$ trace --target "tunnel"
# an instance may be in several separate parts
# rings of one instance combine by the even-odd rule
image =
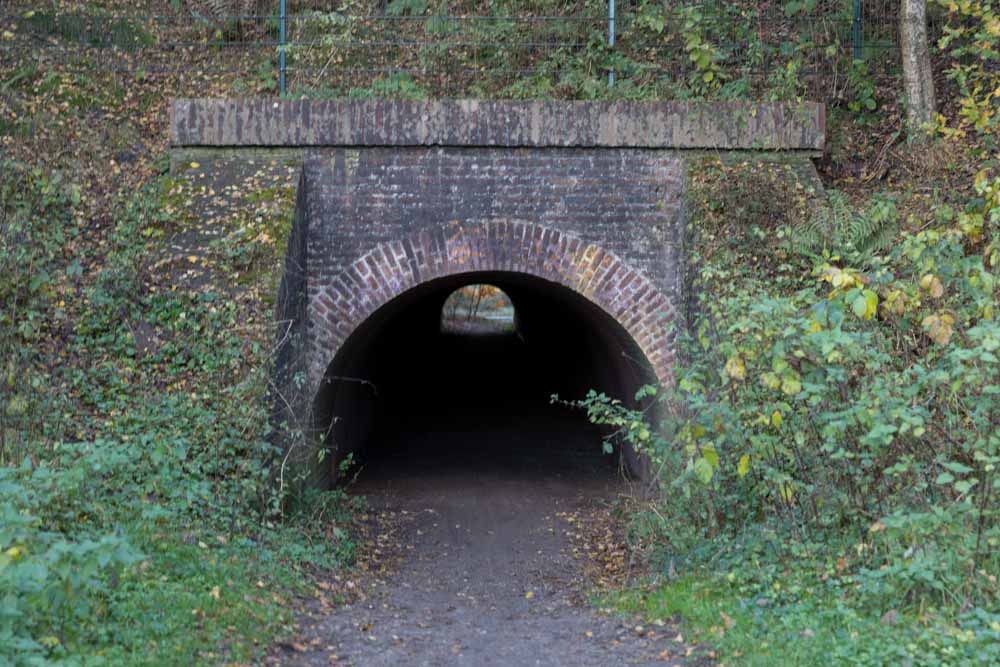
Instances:
[[[463,475],[473,469],[492,468],[518,475],[532,475],[541,471],[571,474],[582,466],[600,467],[607,473],[642,474],[643,459],[620,443],[607,453],[603,444],[610,432],[589,423],[584,410],[563,403],[582,398],[592,389],[632,404],[638,387],[656,381],[651,365],[621,324],[588,299],[567,287],[528,274],[511,272],[472,272],[430,280],[401,294],[371,314],[344,342],[329,366],[313,407],[318,429],[325,434],[325,449],[336,454],[328,458],[331,480],[337,478],[335,466],[348,455],[361,475],[454,471]],[[513,313],[501,313],[499,326],[481,329],[448,325],[455,296],[471,286],[489,286],[492,295],[512,306]]]

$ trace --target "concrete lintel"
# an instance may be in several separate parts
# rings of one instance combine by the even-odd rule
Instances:
[[[821,103],[689,102],[475,101],[334,100],[180,99],[173,101],[169,122],[173,148],[211,147],[434,146],[521,147],[579,147],[823,151],[825,136],[825,108]]]

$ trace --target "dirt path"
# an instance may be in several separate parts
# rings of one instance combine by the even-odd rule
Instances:
[[[397,569],[358,601],[327,614],[319,613],[304,620],[304,636],[273,659],[281,664],[381,666],[418,665],[562,665],[585,666],[682,664],[686,646],[676,643],[677,630],[668,626],[636,627],[634,621],[599,615],[586,605],[582,562],[572,556],[574,524],[621,492],[620,481],[599,454],[580,453],[577,439],[594,435],[565,429],[565,424],[550,424],[547,432],[534,423],[484,429],[481,424],[445,433],[409,434],[407,444],[376,466],[358,483],[356,491],[367,496],[373,510],[397,517],[395,541],[403,547]]]

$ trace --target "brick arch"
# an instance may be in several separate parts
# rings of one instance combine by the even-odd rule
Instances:
[[[332,360],[351,333],[379,308],[407,291],[433,279],[475,272],[511,272],[529,275],[569,288],[593,302],[623,327],[644,354],[661,383],[669,383],[673,356],[666,326],[675,314],[673,304],[647,277],[612,252],[576,236],[549,227],[518,221],[455,222],[425,229],[411,237],[379,244],[353,262],[350,266],[319,287],[312,301],[316,358]],[[321,382],[325,367],[312,368],[314,387]]]

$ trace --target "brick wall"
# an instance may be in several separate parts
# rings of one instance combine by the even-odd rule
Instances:
[[[680,298],[683,160],[668,151],[627,149],[388,148],[332,149],[306,158],[308,246],[304,260],[307,268],[309,367],[310,381],[317,383],[342,342],[372,312],[406,290],[434,278],[475,271],[516,271],[557,283],[584,294],[624,325],[663,379],[667,378],[672,357],[666,333]]]

